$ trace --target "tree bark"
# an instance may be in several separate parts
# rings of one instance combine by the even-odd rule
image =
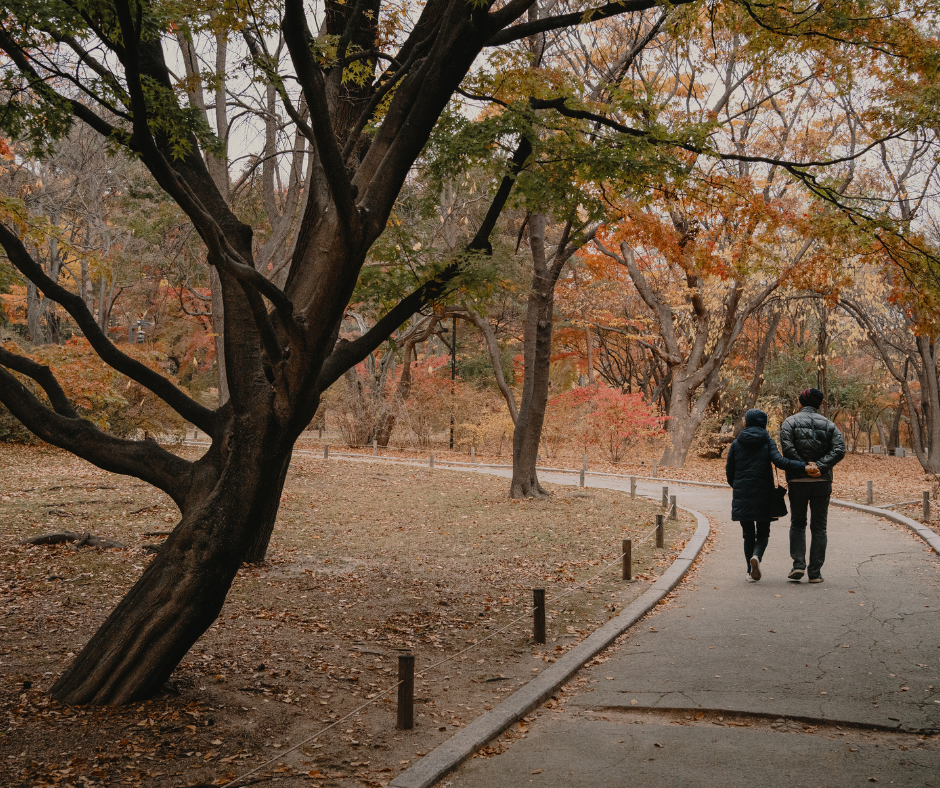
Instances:
[[[776,338],[777,328],[782,316],[782,311],[778,309],[774,311],[764,337],[758,349],[753,376],[744,406],[744,411],[736,422],[734,432],[735,438],[744,427],[744,416],[747,411],[756,407],[764,379],[763,375],[770,351]]]
[[[50,691],[56,700],[70,704],[119,704],[146,699],[157,692],[192,645],[216,619],[233,580],[251,544],[256,544],[272,509],[276,511],[290,454],[290,447],[246,431],[233,438],[223,465],[201,469],[218,478],[201,501],[191,505],[149,566]]]
[[[545,217],[541,214],[532,214],[528,221],[533,267],[533,278],[528,298],[524,334],[524,375],[522,395],[513,433],[513,472],[510,490],[510,498],[540,498],[548,495],[538,481],[536,466],[549,389],[554,292],[557,274],[553,278],[546,259],[545,246]]]
[[[469,307],[466,310],[469,319],[478,329],[484,337],[498,387],[506,403],[509,414],[515,425],[518,415],[518,407],[514,395],[507,382],[503,373],[502,362],[499,347],[494,330],[487,319]]]

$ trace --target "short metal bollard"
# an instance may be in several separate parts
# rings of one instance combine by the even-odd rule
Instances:
[[[636,493],[637,481],[636,477],[630,477],[630,494],[631,498],[636,499]]]
[[[931,514],[930,509],[930,495],[929,491],[923,491],[923,518],[924,522],[929,522]]]
[[[676,495],[672,495],[670,498],[670,502],[669,519],[675,521],[677,520],[677,502]]]
[[[533,617],[533,631],[535,644],[544,644],[546,640],[545,596],[545,589],[533,589],[533,600],[534,604]]]
[[[662,506],[664,509],[668,507],[669,503],[669,489],[667,485],[662,488]]]
[[[585,470],[582,468],[579,473],[579,487],[584,488],[585,486]]]
[[[329,446],[330,445],[326,444],[324,446],[324,450],[323,455],[324,459],[328,459],[329,457]]]
[[[429,466],[432,470],[434,467],[434,456],[433,452],[429,454]]]
[[[626,581],[632,580],[632,539],[628,538],[622,540],[622,579]]]
[[[869,506],[873,505],[873,482],[868,480],[867,485],[867,489],[866,502]]]
[[[403,730],[411,730],[414,726],[414,676],[415,656],[409,655],[399,655],[398,666],[398,676],[399,684],[398,689],[397,728]]]
[[[664,548],[664,515],[660,514],[656,514],[656,548]]]

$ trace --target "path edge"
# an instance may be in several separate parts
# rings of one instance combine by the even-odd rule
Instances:
[[[855,510],[878,517],[884,518],[905,526],[912,531],[932,548],[936,554],[940,554],[940,536],[936,532],[919,522],[899,513],[888,510],[838,499],[831,499],[830,504]]]
[[[683,578],[699,555],[711,532],[709,520],[701,513],[685,507],[678,507],[696,517],[698,525],[685,547],[668,568],[643,594],[629,605],[617,616],[609,621],[497,706],[474,721],[437,747],[390,782],[388,788],[429,788],[473,755],[476,751],[541,704],[588,662],[605,649],[657,605]]]

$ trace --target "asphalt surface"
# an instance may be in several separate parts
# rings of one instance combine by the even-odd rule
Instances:
[[[601,664],[585,668],[555,708],[541,711],[528,725],[528,731],[496,757],[474,757],[440,783],[458,788],[534,785],[555,788],[626,786],[847,786],[877,783],[902,786],[940,786],[940,591],[940,557],[902,527],[862,513],[831,507],[829,515],[829,544],[823,584],[789,583],[788,519],[774,523],[759,583],[747,583],[740,527],[728,519],[731,491],[673,486],[680,503],[703,512],[713,521],[711,548],[668,605],[640,622]],[[628,489],[629,481],[588,479],[589,485]],[[657,495],[663,484],[639,483],[642,493]]]

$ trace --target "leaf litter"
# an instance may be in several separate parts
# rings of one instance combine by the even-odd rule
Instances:
[[[0,446],[0,593],[3,597],[0,642],[0,784],[7,786],[218,786],[272,758],[371,699],[377,702],[257,775],[285,786],[380,786],[518,688],[637,597],[683,547],[695,524],[687,515],[668,525],[665,551],[646,544],[633,548],[635,584],[623,585],[616,564],[584,587],[559,599],[618,557],[622,538],[646,535],[661,508],[616,491],[558,489],[549,501],[509,501],[505,479],[416,468],[327,461],[301,455],[291,467],[267,561],[240,569],[219,619],[192,648],[156,699],[120,707],[66,707],[49,700],[47,690],[153,557],[145,548],[174,526],[179,514],[168,497],[139,481],[106,473],[54,448]],[[415,730],[395,730],[395,693],[376,697],[397,681],[397,656],[416,654]],[[59,530],[66,515],[74,530],[125,543],[127,550],[19,545],[19,539]],[[549,643],[533,646],[528,613],[533,586],[547,588]],[[431,673],[422,669],[462,650],[521,615],[517,624]]]

